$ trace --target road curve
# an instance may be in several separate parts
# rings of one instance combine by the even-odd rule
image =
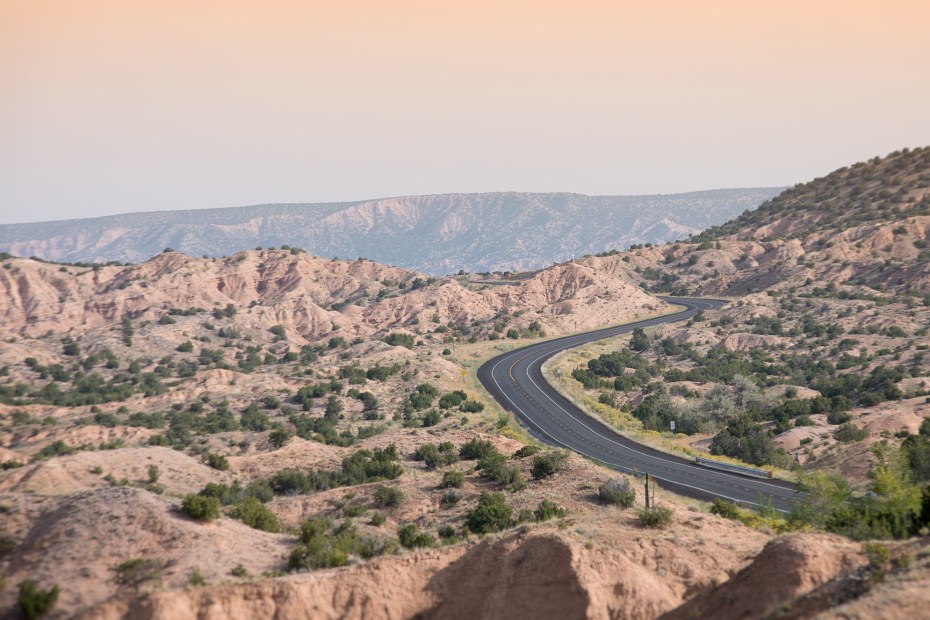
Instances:
[[[543,363],[557,353],[589,342],[630,332],[634,329],[687,320],[701,310],[719,308],[724,302],[718,300],[687,298],[661,297],[667,302],[683,306],[685,310],[673,314],[537,343],[507,352],[491,359],[478,369],[477,378],[497,402],[513,415],[534,437],[547,444],[570,449],[620,471],[630,473],[651,474],[660,486],[685,496],[706,500],[717,497],[749,504],[769,504],[782,511],[789,511],[798,498],[795,485],[785,481],[756,478],[700,466],[688,459],[661,452],[627,438],[582,411],[543,379],[541,368]]]

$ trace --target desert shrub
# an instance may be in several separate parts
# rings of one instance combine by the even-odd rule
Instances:
[[[431,409],[424,414],[421,419],[421,423],[423,427],[429,427],[434,426],[442,420],[442,416],[441,412],[435,409]]]
[[[0,534],[0,560],[2,560],[14,551],[18,545],[16,539],[7,534]]]
[[[850,423],[844,423],[834,433],[834,437],[837,441],[846,443],[864,440],[868,435],[868,431],[864,429],[861,429]]]
[[[257,480],[248,484],[243,491],[243,497],[253,497],[262,503],[266,503],[274,498],[274,493],[272,488],[268,481],[262,480]]]
[[[460,488],[464,486],[465,477],[462,472],[454,471],[445,471],[443,475],[442,479],[438,487],[442,489],[455,488]]]
[[[299,545],[293,549],[288,559],[288,565],[291,570],[306,570],[340,566],[344,565],[352,555],[368,559],[376,556],[394,552],[397,544],[393,541],[371,537],[361,537],[348,520],[330,532],[331,523],[323,517],[315,517],[301,524],[299,532]]]
[[[60,591],[58,586],[54,585],[48,589],[43,589],[38,586],[35,581],[28,579],[19,584],[19,593],[17,601],[19,607],[25,617],[29,620],[33,620],[46,614],[52,609],[56,602]]]
[[[420,533],[416,524],[411,523],[400,527],[397,531],[398,539],[401,545],[406,548],[422,548],[435,546],[436,542],[432,536],[426,533]]]
[[[71,454],[77,451],[77,448],[67,445],[62,440],[58,440],[41,449],[36,455],[37,460],[56,456]]]
[[[672,521],[672,514],[671,510],[663,506],[654,506],[647,508],[643,508],[639,513],[639,519],[642,526],[652,528],[664,528],[669,526]]]
[[[552,501],[546,500],[542,500],[534,512],[534,517],[537,522],[541,522],[556,518],[561,518],[565,516],[565,510]]]
[[[485,456],[478,462],[478,468],[483,476],[491,479],[500,484],[509,485],[519,488],[525,484],[523,480],[518,466],[511,466],[507,458],[496,451]]]
[[[363,516],[367,511],[367,507],[362,504],[355,504],[353,505],[349,505],[343,506],[342,510],[343,514],[347,517],[353,518]]]
[[[636,495],[628,480],[624,479],[611,479],[598,486],[598,497],[601,502],[610,505],[617,505],[625,508],[629,508],[634,504]]]
[[[715,455],[722,455],[742,460],[753,465],[784,464],[786,457],[784,451],[775,447],[772,433],[754,421],[747,415],[741,415],[729,421],[726,427],[715,436],[711,443],[710,452]]]
[[[540,447],[535,445],[525,445],[519,449],[512,455],[511,459],[520,459],[535,455],[540,451]]]
[[[849,422],[851,419],[851,415],[844,411],[830,411],[827,415],[827,423],[834,425],[840,425]]]
[[[567,458],[567,454],[563,452],[552,450],[534,457],[532,467],[532,476],[537,480],[551,476],[564,468]]]
[[[399,488],[395,487],[379,485],[373,493],[373,499],[376,505],[383,507],[395,507],[400,505],[404,499],[405,495]]]
[[[448,409],[457,407],[467,400],[467,396],[465,392],[460,390],[456,390],[442,395],[439,400],[438,404],[441,409]]]
[[[240,578],[244,578],[249,576],[249,572],[244,566],[244,565],[240,563],[235,566],[230,572],[232,576]]]
[[[255,529],[270,532],[276,532],[280,531],[280,525],[277,516],[269,509],[257,499],[253,497],[246,497],[239,503],[235,505],[230,509],[229,514],[232,518],[236,519]]]
[[[485,492],[480,495],[478,505],[466,515],[466,525],[471,532],[482,534],[491,533],[505,529],[511,525],[513,512],[502,493],[489,493]]]
[[[385,523],[386,519],[385,515],[381,513],[377,512],[373,512],[370,517],[369,524],[376,527],[381,525]]]
[[[497,451],[493,444],[489,441],[475,438],[468,441],[460,447],[459,456],[465,460],[479,460],[490,454],[497,453]]]
[[[435,444],[430,443],[419,445],[414,455],[414,459],[423,461],[430,469],[452,464],[458,461],[459,457],[454,450],[454,445],[450,442],[444,442],[437,447]]]
[[[293,437],[294,433],[288,428],[276,428],[269,433],[269,442],[276,450],[282,447]]]
[[[253,403],[246,408],[242,413],[240,417],[240,424],[244,429],[259,432],[267,430],[270,426],[270,421],[267,414],[259,409],[257,404]]]
[[[200,496],[216,498],[224,506],[238,502],[241,499],[242,493],[237,480],[232,486],[221,483],[209,483],[198,493]]]
[[[740,515],[737,505],[733,502],[718,498],[714,498],[710,511],[713,514],[729,519],[738,519]]]
[[[224,456],[220,454],[209,452],[207,452],[204,459],[206,463],[210,467],[222,471],[228,471],[229,465],[228,459]]]
[[[340,486],[350,486],[384,480],[394,479],[402,475],[403,469],[398,462],[399,458],[396,448],[393,444],[384,449],[360,450],[349,456],[344,458],[340,469],[335,471],[311,470],[306,474],[296,469],[288,469],[277,472],[268,482],[277,495],[292,495],[324,490]]]
[[[484,406],[481,402],[474,400],[470,399],[465,401],[461,404],[459,408],[462,412],[471,413],[476,413],[480,412],[484,410]]]
[[[458,539],[455,528],[450,525],[445,525],[437,528],[437,533],[444,543],[448,544],[454,542]]]
[[[457,505],[462,499],[462,493],[454,489],[448,489],[440,496],[440,505],[447,508]]]
[[[205,522],[215,519],[219,517],[221,504],[218,498],[193,494],[189,494],[184,497],[181,507],[182,512],[188,516],[198,521]]]
[[[120,563],[120,564],[110,568],[114,573],[114,582],[119,585],[124,585],[136,588],[146,581],[156,579],[160,576],[161,566],[157,561],[141,558],[137,558]]]
[[[401,346],[410,349],[412,349],[414,345],[415,339],[413,335],[396,332],[392,332],[385,337],[384,342],[391,346]]]
[[[115,414],[111,412],[96,412],[93,418],[95,424],[111,428],[117,426],[119,422]]]

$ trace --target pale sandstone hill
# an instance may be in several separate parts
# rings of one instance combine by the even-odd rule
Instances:
[[[78,334],[93,328],[109,325],[127,316],[134,320],[156,320],[172,309],[202,308],[208,311],[232,304],[241,327],[259,329],[282,325],[298,344],[330,335],[367,336],[384,330],[426,328],[452,322],[488,321],[503,312],[527,315],[518,325],[536,320],[555,333],[616,322],[658,309],[661,304],[634,286],[624,274],[599,272],[584,265],[566,264],[544,270],[517,285],[473,290],[452,277],[429,283],[416,273],[363,260],[350,262],[326,260],[300,253],[250,251],[225,259],[196,259],[168,251],[140,265],[127,267],[104,267],[97,270],[17,259],[4,262],[8,267],[0,271],[0,335],[41,335],[47,332]]]
[[[289,546],[288,536],[261,532],[229,518],[205,525],[193,521],[175,512],[174,501],[138,489],[114,488],[82,492],[71,496],[37,519],[4,571],[8,583],[17,584],[27,578],[43,583],[60,583],[63,587],[57,608],[69,615],[127,589],[116,583],[113,567],[137,558],[153,561],[157,566],[152,581],[168,587],[183,586],[196,568],[209,580],[221,579],[238,563],[245,563],[257,571],[276,569]],[[15,589],[7,587],[0,594],[0,609],[9,610],[15,599]]]

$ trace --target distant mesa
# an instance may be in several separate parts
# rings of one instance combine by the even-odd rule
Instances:
[[[0,252],[71,262],[141,262],[169,247],[192,256],[226,256],[248,248],[288,245],[299,246],[318,256],[352,258],[363,257],[433,275],[459,272],[516,271],[535,269],[577,256],[646,243],[659,244],[683,238],[724,222],[776,195],[782,188],[748,188],[646,196],[591,196],[567,193],[485,193],[412,196],[345,203],[312,203],[261,205],[231,208],[152,212],[63,221],[0,225]]]

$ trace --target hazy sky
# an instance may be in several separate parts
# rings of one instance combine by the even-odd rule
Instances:
[[[0,222],[32,221],[146,210],[231,206],[270,202],[334,201],[409,194],[504,190],[581,192],[591,194],[664,193],[723,187],[794,184],[850,163],[907,146],[930,146],[930,3],[925,0],[671,0],[393,1],[0,0]]]

